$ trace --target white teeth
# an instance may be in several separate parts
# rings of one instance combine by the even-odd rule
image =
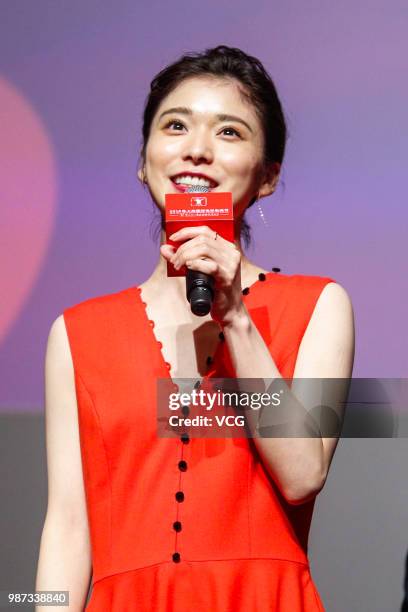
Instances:
[[[174,182],[178,184],[194,185],[198,185],[207,187],[211,187],[211,183],[207,180],[200,177],[195,177],[187,175],[183,176],[175,177]]]

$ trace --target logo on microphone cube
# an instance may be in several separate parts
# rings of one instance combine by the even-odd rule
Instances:
[[[202,196],[200,197],[196,196],[191,198],[191,205],[194,206],[207,206],[207,198]]]

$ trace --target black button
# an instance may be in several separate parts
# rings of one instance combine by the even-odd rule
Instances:
[[[190,440],[190,439],[187,433],[182,433],[180,439],[183,444],[188,444]]]
[[[173,529],[178,532],[180,532],[182,528],[182,525],[180,521],[175,521],[173,524]]]
[[[277,273],[281,271],[281,269],[277,267],[273,267],[272,270],[273,272]]]
[[[194,388],[197,389],[199,386],[200,388],[201,381],[199,380],[194,384]]]
[[[258,277],[260,281],[265,281],[266,277],[264,273],[260,272],[262,273],[259,273]]]
[[[249,294],[250,289],[248,288],[250,287],[247,287],[242,290],[242,294],[246,295]]]
[[[176,553],[173,553],[172,557],[173,561],[177,563],[180,562],[180,554],[178,552],[174,552]]]
[[[180,471],[186,471],[187,469],[187,462],[185,460],[181,460],[180,462],[179,460],[178,466]]]
[[[213,360],[211,356],[208,356],[206,362],[207,365],[210,365],[211,364]]]
[[[184,493],[182,491],[178,491],[177,493],[176,491],[175,497],[178,503],[179,502],[183,502],[184,500]]]
[[[183,415],[187,417],[190,414],[190,410],[188,406],[184,406],[183,405],[182,410]]]
[[[224,333],[221,331],[219,334],[219,339],[222,341],[226,340],[225,339]]]

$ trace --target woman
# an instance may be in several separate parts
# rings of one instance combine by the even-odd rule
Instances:
[[[307,555],[307,540],[315,497],[324,485],[337,442],[337,437],[203,438],[158,438],[156,416],[156,379],[227,377],[277,379],[287,378],[350,378],[354,351],[353,311],[346,291],[331,278],[271,273],[247,259],[239,237],[249,238],[244,213],[256,200],[272,194],[277,185],[285,148],[286,130],[282,109],[274,85],[260,62],[237,49],[221,46],[199,54],[188,54],[161,72],[153,81],[144,112],[143,143],[139,175],[163,217],[165,194],[181,191],[199,179],[212,190],[232,193],[235,224],[235,243],[228,242],[206,226],[185,228],[172,237],[179,248],[168,246],[162,229],[159,261],[152,275],[140,286],[85,301],[65,310],[51,327],[46,360],[46,412],[49,501],[41,545],[36,589],[69,588],[72,610],[83,609],[92,568],[94,586],[87,610],[143,611],[311,611],[324,609],[312,580]],[[186,300],[184,276],[167,278],[167,259],[180,269],[182,265],[214,276],[216,293],[209,316],[194,317]]]

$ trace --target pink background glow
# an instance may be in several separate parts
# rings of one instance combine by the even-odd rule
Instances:
[[[27,300],[41,270],[54,224],[56,197],[56,178],[54,152],[45,128],[35,111],[11,84],[0,78],[0,130],[2,135],[0,141],[0,165],[1,169],[0,194],[2,223],[0,229],[0,270],[2,301],[2,307],[0,313],[0,341],[15,323],[22,308]]]

